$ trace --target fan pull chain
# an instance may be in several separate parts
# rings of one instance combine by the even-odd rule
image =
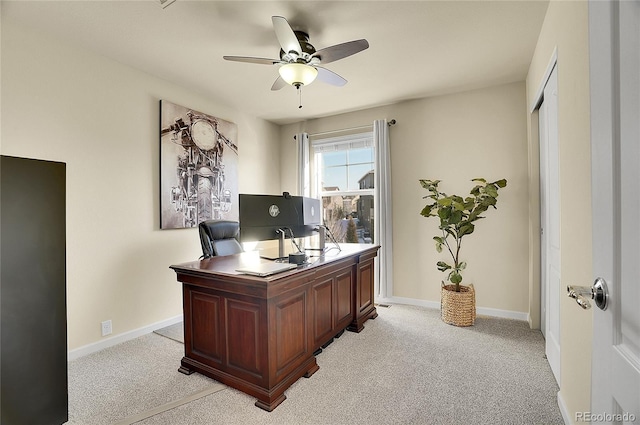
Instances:
[[[301,97],[302,99],[302,92],[301,87],[302,86],[298,85],[297,90],[298,90],[299,98],[299,109],[303,108],[302,107],[302,102]]]

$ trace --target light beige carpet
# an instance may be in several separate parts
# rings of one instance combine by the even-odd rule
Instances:
[[[544,339],[539,331],[531,330],[525,322],[479,316],[474,327],[460,328],[444,324],[439,318],[439,310],[399,305],[388,308],[378,308],[378,319],[367,321],[361,334],[346,332],[316,357],[320,369],[311,378],[301,378],[285,392],[287,399],[272,412],[268,413],[254,406],[255,398],[228,387],[215,388],[218,383],[197,373],[187,376],[177,372],[185,347],[175,341],[153,333],[93,355],[70,362],[70,417],[73,424],[97,424],[116,423],[121,419],[148,417],[135,423],[149,425],[271,424],[275,425],[408,424],[563,424],[557,402],[558,389],[544,354]],[[157,409],[175,402],[167,409]],[[182,403],[195,393],[195,398]]]

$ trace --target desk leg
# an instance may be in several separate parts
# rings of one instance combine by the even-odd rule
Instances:
[[[286,396],[283,394],[274,400],[270,402],[265,402],[261,400],[257,400],[254,405],[268,412],[272,411],[280,404],[285,400],[286,400]]]
[[[273,411],[276,407],[286,399],[284,392],[289,386],[302,376],[308,378],[314,374],[319,369],[315,357],[312,356],[303,364],[301,368],[277,385],[277,388],[262,394],[251,393],[258,398],[254,405],[269,412]],[[300,372],[306,370],[306,372]]]
[[[319,371],[319,366],[314,362],[313,366],[303,375],[306,378],[310,378],[318,369]]]
[[[378,315],[376,310],[372,305],[370,310],[361,315],[353,320],[351,324],[347,328],[347,330],[353,332],[357,333],[361,332],[364,328],[364,322],[370,319],[375,319]]]
[[[181,361],[181,365],[178,370],[179,372],[184,374],[186,375],[190,375],[197,371],[190,368],[182,362]]]
[[[353,300],[354,317],[351,323],[347,328],[348,331],[359,333],[364,329],[364,323],[369,319],[374,319],[378,316],[375,308],[374,297],[374,255],[367,259],[361,259],[357,267],[357,276],[354,287]]]
[[[179,372],[184,374],[186,375],[190,375],[194,373],[195,371],[189,369],[184,367],[185,366],[180,366],[180,368],[178,370]]]

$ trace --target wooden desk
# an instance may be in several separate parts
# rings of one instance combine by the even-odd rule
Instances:
[[[341,244],[342,251],[333,250],[318,258],[311,258],[311,264],[264,278],[235,273],[236,268],[262,261],[256,252],[220,257],[171,266],[183,286],[185,353],[179,370],[186,374],[199,372],[257,398],[255,405],[270,412],[287,398],[283,392],[302,376],[309,377],[319,369],[314,354],[346,329],[360,333],[366,320],[377,317],[374,301],[374,261],[379,246],[359,244]]]

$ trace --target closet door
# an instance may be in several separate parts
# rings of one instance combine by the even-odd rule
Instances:
[[[2,425],[41,424],[61,424],[68,421],[66,289],[65,164],[61,163],[2,156],[0,160],[0,220],[1,244],[0,248],[1,374],[1,420]]]

